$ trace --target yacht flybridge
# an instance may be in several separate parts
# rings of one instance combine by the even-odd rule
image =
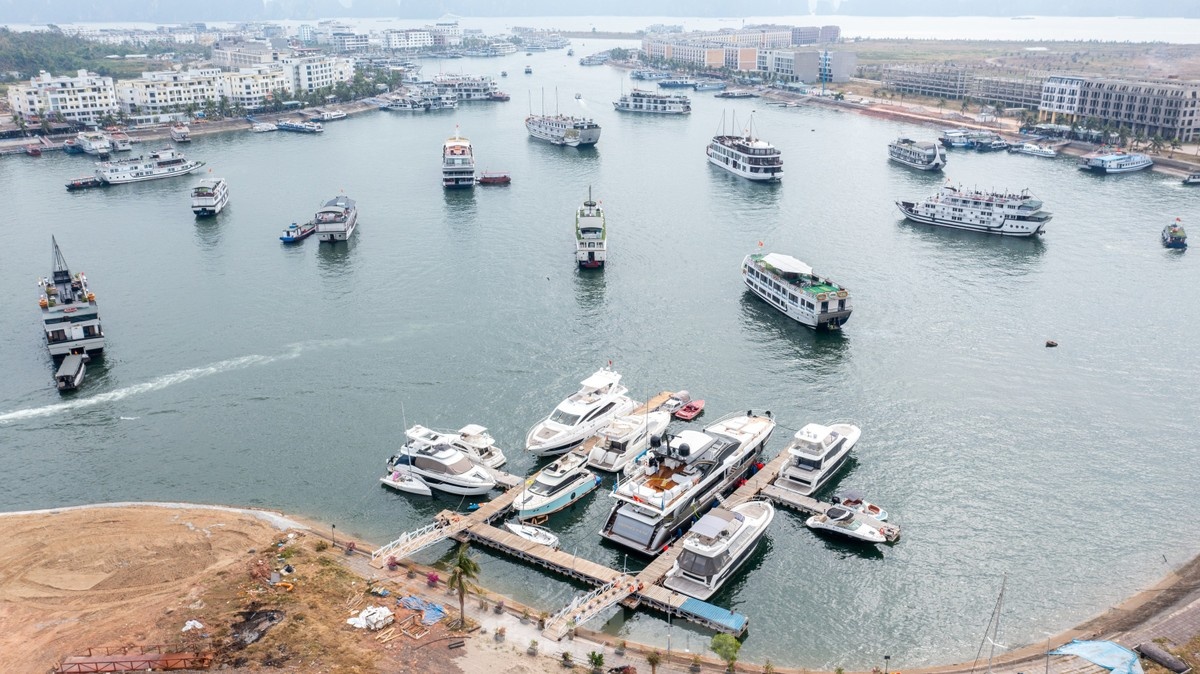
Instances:
[[[788,463],[784,466],[775,482],[775,486],[808,496],[821,489],[843,466],[861,435],[859,427],[846,423],[836,423],[828,426],[811,423],[797,431],[792,441],[785,450],[790,457]]]
[[[432,445],[410,440],[388,462],[386,475],[381,481],[385,484],[411,492],[415,490],[402,488],[406,481],[415,479],[431,489],[459,495],[482,495],[496,487],[496,480],[481,467],[474,464],[463,452],[448,445]]]
[[[660,441],[670,421],[670,413],[665,411],[657,411],[646,414],[635,414],[616,418],[596,434],[597,441],[590,450],[588,457],[588,466],[608,472],[620,472],[649,447],[652,437]]]
[[[628,391],[626,387],[620,384],[621,375],[605,367],[583,381],[579,390],[561,402],[549,416],[536,424],[527,434],[526,449],[536,456],[551,456],[561,454],[577,446],[585,439],[607,424],[615,417],[627,414],[636,407],[636,403],[626,395]]]
[[[721,507],[712,509],[697,522],[683,541],[683,549],[662,584],[668,589],[679,592],[703,601],[709,599],[737,570],[753,552],[775,515],[775,510],[769,501],[754,500],[743,503],[728,509]]]
[[[499,468],[505,464],[507,459],[502,450],[495,445],[495,441],[485,427],[475,424],[469,424],[456,431],[439,431],[416,425],[406,430],[406,437],[412,442],[428,446],[447,445],[463,452],[474,463],[491,468]]]

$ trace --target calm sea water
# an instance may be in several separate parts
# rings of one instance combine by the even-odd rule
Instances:
[[[690,118],[621,117],[610,104],[630,82],[615,68],[582,68],[560,51],[495,60],[443,62],[443,69],[493,73],[506,68],[512,102],[467,104],[447,114],[369,113],[329,125],[323,136],[237,133],[197,138],[185,151],[231,182],[232,204],[217,220],[194,221],[187,201],[191,178],[67,194],[62,183],[91,169],[85,157],[51,155],[0,159],[7,220],[0,236],[0,508],[12,510],[115,500],[180,500],[261,506],[306,515],[356,537],[385,542],[459,499],[415,499],[385,490],[376,482],[407,423],[452,428],[472,422],[488,425],[522,474],[535,466],[519,449],[526,430],[593,371],[611,359],[638,397],[682,387],[707,400],[709,419],[752,406],[772,409],[782,423],[768,449],[773,455],[804,422],[853,419],[864,436],[839,485],[863,488],[904,526],[897,545],[863,550],[812,535],[795,514],[781,513],[751,563],[713,600],[753,618],[743,657],[808,666],[870,667],[888,652],[898,668],[973,657],[1005,573],[1010,574],[1001,642],[1037,642],[1153,582],[1200,549],[1193,436],[1200,383],[1191,353],[1200,323],[1200,267],[1193,255],[1161,249],[1158,231],[1175,216],[1196,222],[1200,192],[1154,172],[1101,178],[1079,173],[1071,160],[952,152],[946,176],[969,186],[1033,190],[1056,214],[1043,241],[1003,240],[906,224],[892,202],[934,192],[943,179],[887,163],[885,144],[900,134],[931,139],[937,131],[843,113],[694,95]],[[56,235],[73,270],[87,272],[100,301],[109,348],[77,395],[58,395],[41,335],[35,279],[50,272],[50,234]],[[851,289],[857,310],[842,334],[817,336],[742,291],[738,263],[760,240],[768,250],[792,253]],[[787,177],[781,185],[754,185],[709,167],[702,151],[726,112],[744,123],[756,108],[755,128],[784,151]],[[342,190],[360,202],[360,229],[349,245],[281,247],[278,232]],[[440,146],[458,125],[474,143],[481,168],[512,171],[512,186],[444,194],[439,185]],[[595,150],[557,148],[528,139],[521,122],[545,91],[545,108],[596,116],[604,135]],[[602,490],[552,523],[567,550],[615,566],[640,564],[596,536],[610,502]],[[483,554],[485,583],[552,612],[579,589],[499,557]],[[603,274],[573,268],[573,213],[590,186],[609,212],[612,259]],[[613,614],[603,628],[639,640],[697,650],[709,636],[648,614]]]

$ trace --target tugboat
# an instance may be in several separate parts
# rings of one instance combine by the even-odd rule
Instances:
[[[95,295],[89,289],[87,279],[82,272],[72,275],[54,237],[52,237],[54,265],[51,277],[40,279],[39,286],[44,289],[38,303],[41,309],[46,340],[50,356],[55,357],[103,351],[104,337],[98,314],[98,306]]]
[[[1178,249],[1187,249],[1186,233],[1181,223],[1181,218],[1176,218],[1174,223],[1168,224],[1162,231],[1162,240],[1164,247]]]

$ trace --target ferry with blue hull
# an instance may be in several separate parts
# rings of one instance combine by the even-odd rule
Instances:
[[[1153,165],[1153,160],[1146,155],[1137,153],[1131,154],[1120,151],[1106,153],[1086,155],[1080,158],[1078,165],[1079,169],[1105,174],[1133,172],[1147,169]]]
[[[556,460],[537,474],[532,483],[525,487],[514,499],[513,506],[520,520],[541,520],[573,504],[597,488],[602,480],[586,468],[587,457],[579,453],[572,452]]]
[[[283,243],[287,244],[299,242],[316,232],[317,226],[315,222],[308,222],[303,224],[293,223],[283,231],[283,233],[279,238]]]

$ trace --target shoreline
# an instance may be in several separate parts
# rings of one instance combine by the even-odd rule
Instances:
[[[993,658],[992,670],[1016,672],[1016,667],[1045,659],[1047,646],[1056,647],[1075,639],[1113,639],[1149,628],[1162,620],[1189,611],[1200,616],[1200,558],[1200,553],[1161,578],[1153,585],[1130,596],[1100,613],[1041,642],[1020,646]],[[207,511],[249,516],[279,531],[298,530],[309,536],[330,540],[329,533],[312,521],[270,509],[180,502],[135,502],[125,501],[20,511],[0,512],[0,522],[19,517],[41,518],[62,513],[100,513],[117,510],[156,510]],[[369,554],[365,548],[375,544],[348,532],[341,544],[355,540],[358,554],[344,557],[343,566],[363,579],[372,582],[390,581],[403,583],[410,572],[423,573],[437,569],[405,560],[397,571],[391,572],[369,566]],[[576,638],[548,644],[550,648],[580,649],[589,647],[613,650],[617,645],[618,637],[579,627]],[[504,602],[503,618],[519,617],[524,610],[535,616],[538,611],[481,586],[472,600],[485,599],[493,604]],[[978,667],[971,661],[903,668],[908,672],[919,674],[960,674]],[[658,669],[663,672],[685,671],[692,658],[675,653],[669,663],[665,658]],[[637,656],[663,650],[658,646],[628,641],[629,659],[635,665]],[[823,670],[775,665],[773,670],[781,674],[816,674]],[[705,668],[724,667],[710,656],[704,658]],[[501,617],[483,621],[494,625]],[[535,628],[523,622],[523,626],[540,634]],[[742,663],[757,668],[762,664]],[[147,537],[159,532],[145,531]]]

